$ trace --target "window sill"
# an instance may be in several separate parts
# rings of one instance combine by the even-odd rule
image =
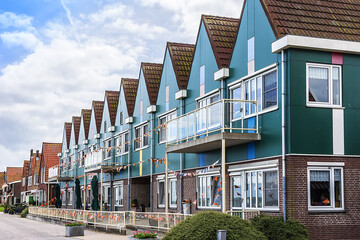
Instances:
[[[128,154],[128,152],[121,154],[116,154],[115,157],[120,157]]]
[[[311,214],[315,214],[330,213],[345,213],[347,212],[343,209],[308,209],[308,212]]]
[[[253,211],[268,212],[280,212],[280,209],[278,208],[245,208],[245,211]]]
[[[311,103],[307,102],[306,105],[306,107],[315,108],[323,108],[338,109],[344,109],[346,108],[341,106],[335,105],[325,104],[321,104]]]
[[[146,147],[139,148],[133,151],[135,151],[135,152],[149,148],[148,144]]]
[[[202,207],[198,206],[197,209],[202,210],[219,210],[222,208],[220,207]]]

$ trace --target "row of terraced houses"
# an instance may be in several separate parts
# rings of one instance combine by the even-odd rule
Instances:
[[[246,0],[243,5],[240,19],[202,15],[195,44],[167,42],[162,63],[141,63],[137,79],[119,78],[120,87],[115,91],[105,91],[104,101],[93,101],[90,109],[81,109],[81,116],[73,116],[71,122],[64,123],[63,140],[59,148],[56,167],[35,162],[40,154],[32,153],[29,162],[24,163],[23,178],[23,200],[31,194],[30,183],[24,183],[29,176],[41,178],[38,183],[59,183],[63,192],[62,200],[64,208],[75,208],[74,180],[79,178],[82,189],[82,202],[88,209],[92,199],[90,181],[96,174],[101,182],[102,210],[119,211],[133,210],[151,212],[196,212],[204,210],[232,211],[241,210],[257,210],[264,213],[297,220],[305,224],[313,239],[360,239],[360,147],[357,141],[360,131],[360,100],[358,92],[360,88],[360,1],[347,1]],[[37,199],[44,201],[52,197],[53,185],[44,184]],[[184,208],[182,203],[185,199],[191,202],[190,208]],[[137,199],[137,207],[132,207],[133,199]],[[32,169],[39,163],[38,173]]]

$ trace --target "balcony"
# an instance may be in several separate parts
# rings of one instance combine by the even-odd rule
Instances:
[[[108,152],[106,149],[99,149],[89,153],[86,155],[84,165],[85,163],[85,171],[86,173],[95,172],[99,172],[102,170],[106,171],[110,171],[115,169],[122,165],[118,162],[113,162],[111,156],[111,151]]]
[[[66,168],[67,167],[59,167],[59,165],[55,165],[55,166],[49,168],[48,175],[48,181],[51,182],[55,182],[68,181],[72,180],[71,171],[67,171]]]
[[[224,99],[215,102],[166,122],[166,153],[198,153],[221,149],[223,138],[225,141],[225,147],[229,147],[247,143],[261,140],[261,136],[258,130],[258,105],[257,101],[245,100],[233,100]]]

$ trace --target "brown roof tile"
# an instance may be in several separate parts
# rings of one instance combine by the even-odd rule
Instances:
[[[94,114],[96,125],[97,134],[98,133],[100,133],[101,124],[103,112],[104,105],[104,101],[93,101]]]
[[[149,63],[141,63],[141,68],[143,72],[147,89],[148,94],[150,103],[150,105],[156,105],[158,95],[158,91],[160,86],[161,77],[163,66],[163,64]]]
[[[313,37],[335,39],[353,41],[360,41],[360,0],[316,0],[261,0],[265,12],[275,34],[276,38],[280,38],[286,35],[297,35]]]
[[[91,119],[91,111],[92,113],[91,109],[82,109],[81,114],[83,119],[83,123],[85,139],[88,139],[89,128]]]
[[[202,19],[212,47],[218,67],[221,68],[225,67],[229,67],[233,51],[235,44],[238,31],[239,27],[240,19],[220,17],[216,16],[202,15]]]
[[[106,91],[105,93],[105,97],[107,100],[108,108],[111,124],[111,126],[115,126],[116,117],[118,104],[119,98],[119,91]]]
[[[7,179],[7,183],[10,183],[16,181],[20,181],[22,178],[23,168],[21,167],[7,167],[6,171]]]
[[[188,84],[189,77],[195,49],[195,45],[191,44],[176,43],[168,42],[167,45],[175,74],[176,76],[177,83],[180,90],[182,89],[186,89]]]
[[[68,150],[70,146],[70,141],[71,133],[72,123],[70,122],[65,122],[64,129],[65,129],[67,148]]]
[[[75,138],[75,142],[76,146],[78,144],[79,134],[81,121],[81,117],[75,116],[73,116],[72,125],[73,123],[74,129]]]
[[[133,113],[136,99],[138,86],[139,81],[140,80],[136,79],[123,78],[121,79],[125,97],[125,99],[127,107],[128,114],[131,118],[133,115]]]
[[[5,178],[6,172],[0,172],[0,188],[5,182]]]

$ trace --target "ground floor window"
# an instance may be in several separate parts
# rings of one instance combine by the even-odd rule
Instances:
[[[66,197],[67,191],[64,190],[60,191],[64,193],[61,195],[62,206],[63,205],[65,205],[66,201]]]
[[[177,180],[175,176],[173,175],[172,174],[169,178],[169,183],[168,181],[169,186],[169,190],[168,188],[169,194],[169,207],[172,208],[176,208],[177,206]],[[158,180],[158,207],[162,208],[165,207],[166,199],[165,179],[164,176],[160,176],[157,180]]]
[[[162,179],[158,180],[158,207],[165,207],[165,198],[166,200],[165,191],[165,179]]]
[[[110,186],[103,186],[103,200],[102,198],[103,204],[105,204],[109,205],[110,203],[110,198],[111,200],[110,194],[111,196],[110,191]]]
[[[119,206],[123,206],[123,185],[122,183],[119,185],[115,186],[116,195],[114,196],[116,196],[115,199],[115,205]]]
[[[72,189],[68,189],[66,193],[67,199],[67,205],[72,205],[73,193]]]
[[[308,167],[308,200],[309,210],[341,209],[344,209],[343,178],[343,167]]]
[[[170,204],[170,208],[176,208],[177,206],[177,182],[176,178],[172,178],[174,179],[169,179],[169,191],[170,197],[169,195]]]
[[[212,175],[198,176],[198,207],[201,208],[220,208],[221,206],[222,194],[221,183],[221,179],[219,174],[215,175]]]

